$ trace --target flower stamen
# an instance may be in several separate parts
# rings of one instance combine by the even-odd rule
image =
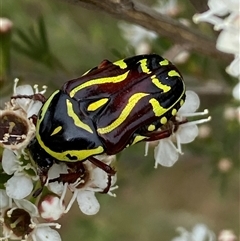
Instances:
[[[64,213],[66,213],[70,210],[78,195],[79,190],[77,189],[75,189],[75,190],[72,197],[71,198],[71,199],[68,204],[68,205],[65,210]]]
[[[179,114],[184,117],[192,117],[196,116],[205,115],[209,113],[209,111],[210,110],[206,109],[205,110],[201,112],[187,113],[186,113],[181,114],[183,113]]]
[[[186,126],[184,127],[196,124],[202,124],[210,121],[211,120],[211,116],[208,117],[204,119],[197,120],[193,121],[191,121],[181,124],[181,126]]]

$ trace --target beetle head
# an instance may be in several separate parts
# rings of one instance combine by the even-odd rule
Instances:
[[[39,144],[36,138],[35,138],[29,143],[28,148],[30,155],[33,160],[43,172],[45,169],[46,171],[47,172],[49,168],[53,165],[54,161],[54,158],[53,158],[47,153],[46,152]]]

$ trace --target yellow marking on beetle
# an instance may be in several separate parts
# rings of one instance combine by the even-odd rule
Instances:
[[[37,119],[36,130],[36,135],[39,135],[39,131],[40,125],[42,121],[44,118],[46,112],[51,102],[55,95],[59,93],[59,90],[56,90],[47,100],[42,107],[41,112],[41,116],[40,114],[38,121]]]
[[[89,105],[87,108],[88,111],[94,111],[101,107],[108,102],[108,98],[103,98],[90,104]]]
[[[162,84],[160,80],[155,76],[157,75],[153,75],[152,77],[151,75],[152,83],[158,87],[159,89],[163,90],[164,93],[169,92],[167,91],[171,90],[171,87],[167,85]]]
[[[142,141],[142,140],[147,138],[148,137],[144,136],[137,135],[134,139],[131,145],[133,145],[141,141]]]
[[[160,123],[164,125],[165,124],[167,123],[167,118],[166,117],[162,117],[160,120]]]
[[[119,60],[113,63],[114,65],[118,66],[122,69],[126,69],[128,67],[126,63],[125,64],[124,59],[120,60]]]
[[[159,62],[160,65],[163,66],[169,65],[169,61],[167,59],[163,59],[165,60]]]
[[[67,108],[67,112],[68,116],[69,116],[73,119],[74,123],[74,125],[79,127],[91,133],[93,133],[92,129],[86,124],[82,122],[76,113],[74,112],[72,103],[67,98],[66,102]]]
[[[62,152],[56,152],[52,150],[44,144],[39,135],[36,136],[36,137],[41,147],[51,156],[56,159],[61,161],[72,162],[80,161],[84,160],[90,156],[91,156],[103,153],[104,151],[103,147],[101,146],[95,147],[97,148],[86,150],[70,150]],[[74,160],[69,159],[68,155],[77,157],[77,160],[74,159]]]
[[[180,105],[181,107],[184,103],[184,100],[182,99],[181,98]]]
[[[129,98],[129,99],[127,104],[123,110],[122,111],[118,118],[109,125],[105,127],[99,128],[98,127],[97,131],[99,134],[104,134],[108,133],[112,131],[122,124],[127,118],[131,112],[132,110],[139,101],[142,98],[150,94],[142,93],[137,93],[133,95]]]
[[[155,130],[155,126],[152,124],[148,126],[148,131],[154,131]]]
[[[143,73],[150,74],[151,72],[147,65],[147,59],[143,59],[139,61],[137,62],[139,62],[142,69]]]
[[[153,98],[149,100],[149,103],[152,105],[153,111],[155,115],[155,116],[159,117],[165,113],[168,109],[162,107],[158,101],[154,98]]]
[[[176,76],[181,77],[179,73],[175,70],[172,70],[168,72],[168,76],[171,77],[172,77]]]
[[[56,127],[50,136],[52,136],[56,134],[62,130],[62,126],[57,126],[59,127]]]
[[[129,72],[128,70],[127,72],[123,73],[125,74],[109,77],[107,77],[95,79],[90,80],[76,87],[71,91],[70,92],[70,97],[72,98],[79,90],[95,85],[97,85],[109,83],[117,83],[122,81],[126,79]]]
[[[174,108],[174,110],[173,108],[171,113],[174,117],[177,113],[177,109]]]

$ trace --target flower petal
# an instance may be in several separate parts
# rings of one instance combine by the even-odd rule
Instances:
[[[237,100],[240,100],[240,81],[233,89],[232,93],[234,98]]]
[[[13,94],[17,95],[33,95],[34,93],[33,89],[31,85],[21,85],[16,88],[16,93]]]
[[[197,125],[193,124],[194,125],[190,125],[184,126],[184,123],[183,125],[179,127],[179,129],[176,134],[177,135],[179,136],[180,142],[181,143],[186,144],[192,142],[198,135],[198,131],[199,133]]]
[[[108,178],[108,174],[104,171],[99,168],[94,168],[92,171],[92,185],[90,186],[95,186],[101,188],[101,189],[105,189],[107,186],[109,181]],[[117,178],[115,174],[114,176],[111,177],[111,186],[113,186],[116,182]]]
[[[156,39],[157,36],[155,32],[153,31],[148,30],[145,28],[138,25],[130,24],[123,22],[122,21],[119,25],[119,27],[122,31],[123,36],[132,46],[136,47],[136,45],[138,45],[143,41],[151,41],[155,39]]]
[[[182,114],[184,117],[184,113],[193,113],[199,108],[200,104],[200,100],[198,96],[194,91],[188,91],[190,90],[186,91],[186,98],[185,102],[181,108],[179,109],[178,114],[179,115],[181,116]]]
[[[5,190],[1,189],[0,190],[0,202],[1,200],[0,205],[0,209],[2,209],[8,206],[9,204],[9,197],[7,195]]]
[[[99,210],[100,209],[100,205],[98,201],[95,196],[94,192],[90,191],[79,191],[77,198],[77,201],[80,209],[84,214],[88,215],[92,215],[96,214]]]
[[[161,165],[163,166],[170,167],[178,160],[179,154],[176,148],[172,142],[169,138],[167,138],[163,140],[160,140],[158,146],[154,148],[155,165],[155,169],[159,163]]]
[[[48,176],[49,180],[59,177],[60,174],[68,173],[66,164],[58,163],[60,164],[55,164],[49,169]],[[56,194],[61,195],[63,191],[64,187],[63,183],[59,182],[55,181],[57,182],[52,182],[48,184],[49,190],[50,190]]]
[[[238,34],[238,30],[235,30],[231,28],[227,29],[224,29],[219,35],[217,40],[216,47],[217,49],[223,52],[234,54],[238,53],[239,51],[240,39]]]
[[[14,176],[9,179],[6,184],[6,192],[8,196],[14,199],[22,199],[29,195],[31,192],[33,188],[33,184],[31,179],[27,177],[22,175],[23,176]]]
[[[24,209],[26,211],[33,217],[37,217],[38,215],[38,210],[36,206],[32,203],[29,201],[25,199],[17,200],[15,199],[14,201],[18,208]]]
[[[209,237],[208,233],[209,231],[207,227],[203,224],[197,224],[197,226],[196,224],[192,230],[192,235],[194,240],[197,241],[209,240],[208,237],[209,239],[208,235]]]
[[[65,209],[65,205],[63,205],[59,197],[57,196],[51,195],[47,195],[41,200],[40,201],[38,205],[40,214],[42,218],[49,221],[58,220],[63,214]]]
[[[37,241],[60,241],[62,240],[60,235],[56,230],[52,229],[49,227],[39,227],[38,229],[37,227],[34,233],[35,239]]]
[[[231,63],[226,69],[227,73],[235,77],[236,77],[240,76],[240,55],[236,56],[235,57],[235,58]],[[238,95],[240,96],[240,94]],[[240,99],[240,97],[238,98]]]
[[[4,171],[6,174],[11,175],[17,170],[18,170],[19,165],[18,158],[17,160],[16,156],[13,151],[9,150],[5,148],[3,152],[2,161],[2,167]]]
[[[34,115],[38,115],[39,111],[42,106],[42,102],[38,101],[34,101],[34,103],[30,106],[32,107],[28,108],[27,113],[27,118],[32,117]]]

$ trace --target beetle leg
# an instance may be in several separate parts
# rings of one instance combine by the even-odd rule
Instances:
[[[68,167],[68,173],[60,173],[58,177],[54,178],[49,180],[49,183],[55,182],[56,181],[60,183],[60,182],[64,184],[66,183],[71,184],[71,183],[75,183],[79,178],[84,179],[87,174],[85,171],[85,168],[82,162],[83,161],[79,161],[79,162],[70,163],[66,163],[66,164]]]
[[[88,159],[90,162],[104,171],[109,175],[112,176],[116,174],[116,171],[110,166],[99,160],[94,157],[89,157]]]
[[[25,98],[35,100],[37,100],[43,103],[47,100],[46,99],[42,94],[38,93],[39,94],[27,95],[20,95],[12,96],[11,99]]]
[[[171,135],[177,131],[180,125],[186,123],[187,121],[188,120],[178,121],[174,119],[174,120],[168,123],[168,126],[164,126],[168,128],[162,130],[156,131],[150,133],[144,134],[149,137],[148,138],[142,141],[154,141],[170,137]]]
[[[116,172],[112,167],[97,159],[93,157],[89,157],[88,160],[93,164],[107,173],[108,177],[107,185],[106,187],[101,193],[105,194],[106,192],[107,194],[111,186],[112,176],[116,174]]]
[[[37,198],[42,192],[45,185],[47,181],[48,177],[47,172],[48,174],[48,170],[39,168],[37,171],[38,173],[41,185],[41,187],[35,190],[33,194],[31,195],[35,198]]]
[[[99,69],[104,68],[105,68],[109,65],[112,64],[113,66],[112,62],[109,62],[111,61],[104,59],[106,60],[104,60],[99,64],[97,68]]]
[[[108,193],[108,192],[110,189],[112,182],[112,176],[108,174],[108,179],[106,188],[101,192],[100,193],[104,194]]]
[[[142,141],[146,141],[149,142],[158,140],[162,139],[167,138],[173,133],[173,131],[169,129],[165,130],[163,130],[154,132],[149,134],[147,139],[146,139]]]

